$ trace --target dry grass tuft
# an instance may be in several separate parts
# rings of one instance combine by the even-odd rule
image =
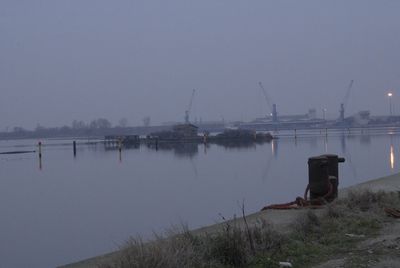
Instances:
[[[377,192],[373,192],[369,190],[364,191],[353,191],[349,192],[348,196],[345,201],[349,209],[358,209],[362,211],[381,209],[387,207],[398,205],[399,201],[400,201],[398,193],[391,192],[389,193],[382,191]]]
[[[300,215],[294,222],[292,226],[293,226],[293,231],[297,234],[299,239],[305,241],[307,237],[311,234],[319,231],[321,223],[320,220],[313,210],[309,210],[304,214]]]
[[[279,250],[283,242],[283,236],[274,231],[271,226],[264,222],[260,222],[246,229],[239,228],[238,219],[224,224],[223,228],[218,232],[214,234],[193,235],[185,226],[179,230],[176,228],[168,233],[168,237],[156,235],[154,241],[146,243],[141,238],[131,238],[122,249],[119,258],[110,263],[102,264],[98,268],[139,268],[152,267],[156,268],[191,267],[243,267],[250,263],[255,256],[253,249],[259,254]]]

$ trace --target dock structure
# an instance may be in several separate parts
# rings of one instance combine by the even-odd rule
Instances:
[[[139,135],[106,135],[104,139],[104,144],[107,149],[114,149],[119,147],[120,146],[129,146],[137,144],[138,146],[140,143],[140,139]]]
[[[170,148],[171,144],[179,147],[183,147],[183,144],[198,144],[202,143],[207,144],[216,144],[224,146],[231,146],[235,147],[242,146],[247,146],[256,143],[270,142],[273,138],[270,133],[258,133],[254,130],[232,129],[227,129],[217,135],[210,135],[206,133],[199,135],[198,131],[198,127],[192,124],[178,124],[173,127],[172,130],[159,131],[146,136],[132,135],[111,135],[105,136],[104,141],[105,148],[108,150],[112,150],[124,148],[139,148],[141,144],[145,144],[149,148],[153,148],[156,150],[164,148]]]
[[[161,142],[200,142],[202,141],[202,137],[198,135],[198,127],[192,124],[188,123],[189,124],[180,124],[173,126],[172,130],[162,131],[151,133],[151,134],[147,136],[147,141],[150,142],[154,141]]]

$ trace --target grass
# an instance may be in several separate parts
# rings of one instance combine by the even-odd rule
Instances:
[[[249,226],[243,212],[244,227],[240,227],[238,218],[225,223],[220,231],[212,234],[205,234],[195,235],[184,226],[169,232],[164,236],[156,235],[153,242],[145,242],[138,238],[131,238],[122,249],[119,257],[108,263],[100,264],[99,268],[131,268],[163,267],[167,268],[180,267],[279,267],[279,261],[291,262],[296,267],[308,267],[347,253],[355,248],[356,244],[362,240],[377,234],[385,221],[389,220],[382,210],[386,207],[400,207],[400,199],[398,193],[371,192],[365,191],[360,193],[351,192],[346,199],[335,201],[327,206],[322,215],[317,216],[314,210],[307,210],[293,222],[290,233],[279,233],[271,226],[262,221],[256,223]]]

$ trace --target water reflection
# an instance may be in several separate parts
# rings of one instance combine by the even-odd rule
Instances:
[[[370,145],[371,141],[371,136],[368,134],[362,134],[360,137],[360,143],[363,145]]]
[[[185,157],[193,158],[194,156],[198,154],[198,144],[196,143],[162,143],[154,144],[150,143],[146,146],[150,149],[164,151],[171,151],[173,152],[175,156],[184,158]]]
[[[118,150],[121,148],[124,149],[138,149],[140,148],[140,144],[138,143],[131,143],[123,144],[119,145],[118,143],[104,143],[104,147],[105,151],[109,151]],[[97,146],[93,146],[95,147],[91,147],[95,150],[97,149]]]
[[[246,149],[251,148],[255,148],[255,147],[257,143],[251,140],[245,140],[241,141],[235,140],[218,140],[220,141],[215,141],[214,143],[225,148],[226,149],[242,149],[240,148]]]
[[[342,153],[346,153],[346,139],[345,134],[346,133],[342,132],[340,138],[341,147]]]
[[[392,143],[390,146],[390,164],[392,171],[394,168],[394,161],[395,163],[394,149]]]
[[[43,166],[42,165],[42,157],[39,157],[39,170],[42,170]]]
[[[393,172],[395,165],[395,159],[394,150],[393,139],[393,135],[390,135],[389,133],[390,141],[390,149],[389,160],[391,171]]]
[[[204,154],[207,154],[207,151],[210,146],[209,143],[204,143]]]
[[[278,158],[278,139],[273,139],[271,142],[271,147],[272,155],[276,158]]]
[[[316,138],[312,138],[310,139],[309,140],[310,148],[314,149],[318,148],[319,144],[318,146],[318,139]]]
[[[191,158],[199,153],[199,146],[203,146],[204,150],[204,154],[207,154],[207,150],[211,145],[210,143],[202,144],[196,143],[174,142],[163,142],[158,144],[154,143],[150,143],[146,144],[147,148],[152,150],[171,151],[173,152],[175,156],[182,157],[187,157]],[[230,140],[219,140],[221,141],[216,141],[211,144],[216,145],[222,147],[226,149],[242,149],[246,150],[252,148],[256,149],[256,146],[265,142],[244,141]],[[271,146],[273,153],[277,158],[277,143],[274,139]]]
[[[328,136],[326,135],[324,139],[324,145],[325,153],[328,153]]]

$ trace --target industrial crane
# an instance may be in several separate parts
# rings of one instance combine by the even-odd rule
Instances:
[[[272,116],[272,120],[273,122],[277,122],[278,121],[277,117],[277,113],[276,104],[272,104],[272,107],[271,104],[270,99],[262,83],[263,82],[259,82],[259,86],[261,89],[267,103],[268,107],[271,112]]]
[[[272,111],[271,102],[270,104],[270,99],[264,87],[263,86],[262,82],[259,82],[259,86],[261,89],[267,103],[269,110]]]
[[[193,101],[195,94],[196,90],[194,89],[193,89],[189,104],[186,110],[185,111],[185,123],[187,124],[191,123],[189,121],[189,117],[193,102]]]
[[[340,106],[340,114],[339,121],[342,122],[344,121],[345,111],[347,107],[348,101],[350,94],[354,81],[355,80],[351,80],[346,92],[346,94],[343,101]]]

